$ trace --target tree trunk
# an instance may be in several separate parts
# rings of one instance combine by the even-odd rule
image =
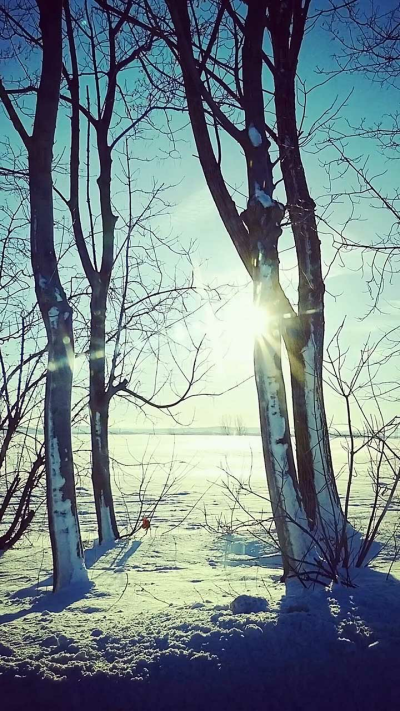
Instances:
[[[106,385],[105,329],[108,291],[113,267],[116,218],[113,214],[111,200],[111,151],[107,141],[108,124],[100,123],[96,129],[97,144],[100,167],[98,182],[101,211],[102,227],[102,260],[100,270],[92,277],[90,357],[90,406],[92,453],[92,476],[98,527],[99,543],[111,542],[119,537],[114,508],[110,476],[110,467],[108,441],[109,394]]]
[[[299,494],[289,428],[286,395],[281,362],[281,326],[282,314],[279,283],[278,260],[276,248],[268,249],[264,242],[259,241],[254,278],[254,302],[261,319],[265,318],[262,334],[255,339],[254,362],[259,405],[261,432],[268,485],[274,519],[283,560],[284,578],[288,577],[292,574],[306,574],[305,566],[313,546],[311,538],[307,538],[307,520]]]
[[[60,285],[54,289],[49,288],[45,296],[43,286],[37,295],[48,337],[48,370],[46,384],[44,429],[45,427],[45,439],[47,491],[47,501],[51,542],[53,554],[53,585],[55,591],[72,583],[87,580],[77,513],[71,435],[71,401],[73,362],[74,358],[72,324],[72,312]],[[51,281],[51,277],[41,273],[41,280]],[[60,293],[61,300],[56,301]],[[35,201],[31,199],[31,207]]]
[[[90,412],[92,455],[92,478],[98,526],[99,544],[106,543],[113,541],[119,537],[115,514],[111,487],[108,442],[108,424],[109,402],[106,391],[105,380],[105,328],[107,287],[102,284],[100,276],[96,276],[95,283],[92,289],[91,307],[90,366]]]
[[[337,547],[343,525],[343,518],[333,469],[323,393],[322,379],[324,342],[324,294],[325,288],[322,276],[320,244],[315,217],[315,205],[310,196],[302,163],[298,141],[295,99],[295,70],[289,63],[290,52],[285,50],[284,41],[278,34],[273,40],[275,67],[275,103],[282,172],[287,197],[289,214],[295,242],[298,264],[299,281],[298,292],[298,318],[288,322],[285,338],[290,363],[298,478],[303,501],[311,526],[319,526],[324,537]]]
[[[269,142],[266,137],[262,79],[263,56],[262,51],[265,22],[266,0],[249,3],[245,25],[242,57],[243,61],[243,93],[242,104],[245,111],[246,131],[236,131],[235,136],[246,154],[249,199],[247,210],[239,217],[234,204],[228,192],[210,140],[201,93],[201,81],[194,60],[187,0],[166,0],[175,29],[189,114],[199,157],[208,186],[225,225],[243,261],[254,279],[255,299],[262,309],[271,309],[270,298],[276,307],[283,301],[279,282],[277,248],[282,210],[272,199],[273,185],[271,160],[269,154]],[[280,317],[278,314],[273,340],[267,332],[255,345],[254,360],[259,401],[260,421],[268,485],[286,576],[293,570],[305,570],[302,561],[308,559],[308,550],[312,541],[307,532],[307,518],[302,509],[296,482],[296,474],[287,416],[286,396],[280,357]]]
[[[72,72],[68,82],[71,95],[72,108],[71,125],[70,194],[69,202],[75,239],[82,265],[91,288],[90,312],[91,316],[89,358],[89,400],[92,454],[92,481],[96,510],[99,544],[116,540],[119,536],[115,517],[110,475],[108,436],[109,395],[106,386],[106,377],[105,328],[108,290],[113,267],[113,254],[115,221],[111,207],[111,151],[107,142],[107,136],[114,104],[116,79],[115,70],[115,52],[113,52],[113,68],[110,67],[109,79],[112,90],[108,89],[103,115],[95,123],[100,172],[98,180],[103,234],[103,247],[102,262],[100,272],[94,266],[88,252],[81,221],[79,199],[80,130],[80,79],[72,18],[68,1],[64,0],[64,7],[67,33],[70,51]]]
[[[53,555],[53,587],[55,591],[74,582],[87,581],[77,514],[71,434],[71,398],[74,351],[72,323],[72,311],[60,282],[54,243],[54,225],[52,190],[52,154],[60,90],[62,37],[61,32],[62,0],[50,2],[38,0],[43,47],[43,60],[41,77],[38,93],[33,133],[28,145],[31,222],[31,255],[36,294],[46,329],[48,341],[48,367],[46,383],[44,427],[45,431],[47,498],[50,535]]]
[[[249,197],[248,206],[242,217],[248,229],[252,256],[255,305],[263,318],[265,313],[265,324],[262,337],[256,339],[254,355],[255,373],[259,402],[261,432],[268,484],[284,567],[284,576],[288,575],[290,568],[297,572],[304,571],[303,563],[308,557],[311,540],[306,533],[308,526],[299,493],[288,419],[286,394],[282,369],[281,354],[282,321],[286,308],[279,279],[278,239],[282,232],[280,225],[283,215],[283,207],[274,201],[272,197],[274,187],[271,161],[269,153],[270,144],[265,134],[265,115],[262,85],[262,53],[266,7],[266,0],[249,4],[245,25],[242,55],[243,70],[243,103],[246,125],[246,138],[243,144],[246,157]]]

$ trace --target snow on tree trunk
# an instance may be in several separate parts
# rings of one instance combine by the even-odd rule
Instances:
[[[282,173],[284,181],[290,218],[297,254],[299,279],[298,294],[298,317],[292,321],[288,319],[285,338],[290,364],[298,478],[304,505],[312,528],[318,528],[320,536],[337,551],[344,525],[344,519],[337,490],[332,461],[323,392],[322,377],[324,342],[324,283],[322,273],[320,244],[315,217],[315,205],[310,196],[300,153],[296,117],[295,81],[297,57],[290,53],[284,18],[277,14],[271,31],[275,68],[275,103]]]
[[[59,99],[62,63],[62,1],[56,0],[52,3],[38,0],[43,56],[32,137],[27,138],[31,219],[31,257],[37,298],[46,329],[48,342],[48,368],[46,382],[45,409],[45,433],[47,500],[50,535],[53,557],[53,586],[55,591],[72,583],[87,581],[87,573],[85,568],[76,505],[71,429],[71,404],[72,374],[74,351],[72,321],[72,312],[59,278],[57,258],[54,241],[53,191],[52,176],[52,157]]]
[[[229,132],[242,148],[246,158],[249,197],[247,209],[239,216],[225,182],[210,139],[202,97],[202,78],[194,60],[190,17],[186,0],[166,0],[176,34],[177,44],[189,114],[200,162],[209,188],[224,224],[246,267],[254,279],[257,302],[264,308],[270,309],[269,298],[279,302],[281,310],[277,317],[273,347],[268,332],[255,346],[255,369],[259,397],[260,419],[268,483],[286,576],[290,571],[290,563],[307,557],[312,540],[307,531],[307,520],[296,485],[296,473],[288,425],[286,399],[280,356],[280,320],[284,312],[281,304],[282,290],[279,283],[277,247],[283,208],[272,199],[274,184],[266,128],[263,84],[263,48],[266,13],[266,1],[248,3],[243,35],[242,58],[242,89],[241,104],[245,113],[246,131],[237,130],[235,124],[230,124]],[[304,530],[297,524],[304,521]],[[286,506],[291,513],[285,513]]]
[[[254,279],[254,303],[261,318],[266,322],[262,324],[262,335],[258,336],[255,343],[254,358],[255,373],[259,403],[260,421],[264,457],[273,513],[283,558],[285,577],[292,572],[303,573],[313,545],[311,539],[307,535],[307,519],[300,499],[297,482],[289,428],[285,387],[283,378],[281,358],[281,319],[279,299],[277,295],[278,266],[277,255],[271,259],[262,243],[258,242],[259,251]]]
[[[288,420],[286,395],[281,360],[281,332],[283,318],[287,309],[279,279],[278,239],[282,231],[280,225],[283,215],[284,207],[272,199],[274,185],[271,160],[269,152],[270,144],[266,136],[264,98],[262,81],[263,63],[262,55],[265,24],[266,2],[248,4],[242,53],[243,95],[246,129],[243,145],[246,158],[249,196],[248,205],[242,217],[249,234],[249,242],[253,265],[253,277],[255,292],[255,300],[270,318],[270,329],[267,322],[265,335],[257,341],[255,348],[255,372],[259,399],[260,421],[267,476],[273,511],[283,558],[285,577],[296,560],[295,569],[304,572],[304,565],[300,562],[307,559],[312,540],[308,533],[308,524],[298,488]]]
[[[72,312],[65,300],[59,297],[59,292],[56,288],[55,295],[61,299],[44,314],[48,337],[48,370],[46,384],[45,407],[45,437],[46,459],[47,495],[50,535],[53,554],[54,584],[55,591],[74,583],[87,582],[87,572],[85,568],[77,513],[72,455],[71,426],[70,420],[73,359]]]
[[[92,455],[92,479],[98,528],[99,544],[108,543],[115,540],[119,537],[115,514],[111,487],[108,440],[108,415],[109,405],[105,382],[105,324],[107,287],[101,283],[101,277],[97,275],[91,301],[91,331],[89,360],[90,364],[90,412]]]
[[[290,363],[292,392],[297,458],[299,473],[299,483],[308,517],[312,527],[318,524],[324,528],[332,541],[337,539],[343,519],[333,471],[328,431],[323,398],[322,377],[323,328],[321,311],[314,307],[313,314],[300,313],[294,323],[286,323],[285,338]]]

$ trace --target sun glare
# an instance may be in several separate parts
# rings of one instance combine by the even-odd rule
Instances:
[[[272,312],[253,304],[249,294],[232,301],[225,311],[222,318],[218,321],[214,316],[210,320],[208,326],[208,335],[212,344],[214,356],[224,370],[226,366],[226,357],[228,353],[238,361],[248,362],[253,357],[254,342],[262,337],[269,338],[273,329],[274,321]]]
[[[268,328],[268,324],[271,320],[271,314],[264,308],[254,305],[253,304],[247,315],[249,321],[248,326],[253,338],[259,338],[264,335],[265,335]]]

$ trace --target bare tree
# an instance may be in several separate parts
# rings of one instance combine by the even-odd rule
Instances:
[[[278,8],[266,2],[250,3],[244,19],[228,4],[236,55],[241,53],[241,70],[235,76],[235,98],[244,118],[244,128],[240,130],[209,101],[198,68],[201,61],[206,66],[207,51],[203,45],[196,60],[190,36],[190,19],[186,2],[168,4],[174,25],[191,120],[200,159],[204,156],[208,134],[205,117],[205,106],[214,113],[215,119],[238,142],[246,157],[249,198],[246,210],[239,216],[230,200],[226,185],[224,204],[217,195],[219,208],[224,210],[226,224],[242,258],[250,269],[254,283],[255,303],[261,313],[271,314],[270,324],[265,333],[255,344],[255,369],[259,400],[264,454],[271,498],[287,575],[293,566],[298,569],[308,555],[308,545],[289,522],[299,520],[337,543],[341,512],[332,469],[322,391],[323,320],[323,289],[319,248],[312,203],[308,191],[298,148],[294,85],[298,55],[308,9],[297,2],[293,7]],[[299,299],[297,315],[283,292],[279,277],[278,242],[284,207],[272,199],[274,187],[264,105],[263,72],[264,61],[271,71],[274,82],[275,106],[281,164],[298,261],[299,279]],[[283,336],[290,359],[292,392],[297,450],[297,474],[291,445],[285,389],[280,355]],[[263,51],[265,25],[270,32],[274,61],[270,60]],[[213,57],[215,41],[208,40],[208,56]],[[213,25],[217,37],[221,12]],[[230,207],[233,219],[228,223],[226,205]],[[216,173],[221,184],[223,179],[218,165]],[[202,125],[203,137],[197,127],[201,119]],[[289,519],[282,515],[283,510],[289,514]]]
[[[0,415],[0,551],[7,550],[17,543],[29,527],[41,502],[37,495],[44,471],[44,451],[41,434],[37,430],[37,419],[36,408],[40,407],[37,399],[44,373],[40,371],[41,359],[40,353],[30,360],[24,357],[22,350],[20,362],[12,368],[7,369],[0,348],[1,379],[0,392],[4,405]]]
[[[338,577],[341,564],[348,565],[350,550],[359,542],[341,507],[333,470],[324,401],[322,376],[324,345],[324,286],[314,204],[306,180],[299,144],[299,129],[296,114],[296,80],[298,59],[304,36],[310,2],[277,3],[266,0],[239,5],[233,2],[213,3],[204,8],[186,0],[169,1],[167,14],[155,3],[143,2],[129,18],[134,26],[153,29],[155,41],[163,41],[181,71],[174,74],[178,96],[185,96],[199,160],[212,196],[226,228],[254,283],[254,298],[264,334],[256,340],[254,357],[264,455],[271,502],[283,558],[285,575],[301,574],[305,581],[316,558],[325,557],[333,577]],[[279,270],[279,240],[285,207],[272,196],[279,178],[274,178],[273,171],[278,162],[286,195],[287,208],[297,256],[298,282],[298,305],[294,307],[282,288]],[[240,213],[229,192],[229,176],[224,176],[224,148],[229,141],[238,146],[246,161],[248,199],[246,208]],[[289,357],[296,443],[296,464],[290,436],[287,399],[282,367],[282,341]],[[279,150],[278,161],[271,159],[271,139]],[[109,4],[116,16],[121,11]]]
[[[62,64],[62,1],[38,0],[37,6],[28,7],[29,19],[38,20],[41,35],[31,35],[31,46],[42,46],[40,77],[34,114],[32,134],[28,133],[13,100],[13,94],[8,91],[4,82],[0,81],[0,99],[14,129],[25,147],[28,158],[29,181],[31,258],[37,300],[46,329],[48,358],[44,416],[47,498],[50,535],[53,557],[53,587],[55,592],[73,582],[85,581],[87,577],[83,556],[76,505],[71,434],[71,397],[74,350],[72,323],[72,311],[59,277],[58,264],[54,241],[53,191],[52,170],[53,146],[59,100]],[[1,12],[7,21],[11,15],[4,5]]]
[[[369,337],[361,349],[358,362],[351,370],[348,366],[340,340],[343,327],[343,322],[328,345],[326,371],[327,382],[341,399],[344,405],[346,427],[345,436],[347,451],[347,482],[344,500],[344,511],[347,519],[351,505],[351,497],[360,462],[369,462],[368,470],[373,495],[366,527],[363,536],[362,544],[356,552],[354,561],[359,568],[371,556],[377,536],[393,503],[398,500],[398,486],[400,478],[400,458],[397,443],[400,421],[397,416],[384,417],[384,402],[397,399],[398,382],[387,379],[386,368],[398,355],[398,349],[393,348],[392,341],[398,329],[394,329],[373,343]],[[361,424],[354,425],[356,411]]]
[[[231,417],[228,415],[224,415],[222,419],[221,420],[221,429],[222,433],[226,435],[230,435],[231,433]]]
[[[93,486],[100,544],[119,538],[111,486],[108,432],[110,402],[116,396],[124,397],[142,407],[147,406],[168,411],[183,401],[197,378],[199,347],[194,347],[193,364],[182,393],[165,404],[159,402],[160,386],[157,374],[163,370],[161,362],[161,339],[177,320],[185,321],[191,310],[184,307],[185,297],[195,291],[192,277],[179,282],[176,276],[169,281],[161,261],[161,252],[170,249],[176,261],[188,255],[171,240],[161,239],[152,229],[152,220],[167,207],[163,199],[164,185],[154,185],[146,192],[144,179],[134,186],[132,148],[143,130],[156,130],[151,118],[152,112],[164,110],[161,87],[155,88],[139,78],[128,90],[124,76],[136,77],[154,43],[152,34],[147,32],[132,33],[124,20],[133,3],[128,1],[126,11],[118,20],[108,11],[86,5],[72,13],[69,2],[64,2],[68,60],[62,69],[66,86],[60,98],[71,113],[70,178],[69,199],[64,199],[70,211],[75,241],[82,266],[90,288],[89,397]],[[141,359],[150,354],[156,362],[156,379],[153,392],[144,396],[132,385],[132,375],[137,378]],[[83,122],[86,135],[86,214],[82,208],[81,190],[84,185],[80,168],[82,149],[79,133]],[[91,177],[98,164],[98,198],[92,198]],[[172,338],[168,343],[173,366],[179,365],[171,352]],[[95,140],[95,151],[90,150],[92,134]],[[143,204],[137,206],[139,195]],[[117,156],[117,168],[112,167]],[[95,213],[97,204],[101,214]]]
[[[247,429],[243,421],[243,419],[241,415],[237,415],[235,421],[235,431],[237,435],[241,436],[245,436],[247,433]]]
[[[164,200],[165,185],[153,185],[147,190],[143,179],[135,186],[132,147],[141,131],[154,132],[151,113],[165,111],[165,88],[160,85],[156,87],[140,78],[144,55],[151,49],[152,35],[141,31],[138,36],[127,33],[123,17],[114,23],[110,13],[86,5],[84,9],[65,2],[65,58],[62,71],[61,103],[71,121],[70,158],[66,168],[59,156],[53,176],[53,190],[70,212],[74,239],[89,289],[80,275],[72,276],[69,298],[77,315],[75,332],[80,348],[89,358],[89,401],[91,436],[91,466],[100,544],[119,537],[111,487],[108,429],[110,403],[115,396],[123,398],[142,410],[147,407],[170,414],[189,394],[207,368],[199,343],[194,343],[186,324],[192,310],[200,305],[188,304],[186,299],[197,294],[192,275],[182,276],[187,265],[191,271],[190,253],[173,238],[160,238],[151,222],[168,208]],[[27,26],[3,7],[3,13],[11,29],[28,44],[40,47]],[[146,391],[141,387],[142,365],[150,357],[155,365],[153,383]],[[30,84],[11,89],[15,97],[35,96],[38,91],[34,78]],[[7,180],[25,178],[14,155],[14,168],[1,168]],[[179,344],[168,332],[180,322],[187,333]],[[170,276],[163,262],[166,251],[173,255],[175,266]],[[124,78],[127,68],[138,78],[128,93]],[[75,415],[79,417],[86,403],[86,395],[76,403]],[[98,170],[97,195],[92,186],[92,178]],[[69,195],[65,195],[65,174],[69,177]]]
[[[329,177],[332,197],[348,206],[348,225],[360,216],[359,206],[363,205],[363,212],[371,214],[381,209],[382,218],[378,234],[367,232],[362,239],[349,236],[346,227],[336,231],[336,245],[343,250],[360,249],[364,258],[362,263],[370,269],[366,281],[371,296],[371,311],[378,308],[386,285],[399,270],[399,254],[400,194],[396,181],[384,179],[388,177],[388,165],[395,165],[399,155],[400,137],[399,113],[393,100],[399,88],[400,60],[399,6],[381,7],[356,1],[337,5],[333,3],[325,19],[325,30],[336,39],[335,67],[325,67],[320,70],[327,78],[339,75],[362,76],[364,83],[367,78],[379,94],[382,110],[378,120],[372,121],[368,115],[357,120],[354,116],[339,123],[331,122],[326,125],[320,148],[324,148],[327,156],[325,166]],[[370,152],[371,144],[373,149],[373,161]],[[363,142],[365,148],[360,151]]]

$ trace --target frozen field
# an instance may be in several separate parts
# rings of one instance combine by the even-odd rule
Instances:
[[[130,531],[140,513],[139,498],[144,500],[142,515],[150,515],[167,481],[167,488],[153,515],[150,531],[141,531],[106,550],[95,546],[95,517],[87,465],[87,443],[83,437],[76,440],[78,478],[77,487],[79,513],[91,582],[90,588],[59,597],[51,594],[51,563],[45,531],[45,509],[40,510],[29,539],[0,559],[0,685],[5,711],[25,708],[27,701],[32,709],[107,709],[133,711],[154,703],[156,709],[328,709],[335,708],[364,709],[398,708],[400,685],[400,566],[396,559],[397,543],[393,532],[398,521],[398,504],[393,507],[381,532],[385,545],[372,571],[361,571],[353,589],[337,588],[306,595],[297,589],[286,591],[281,581],[280,561],[270,534],[270,512],[259,436],[111,436],[117,517],[122,534]],[[365,528],[372,499],[367,460],[359,459],[349,516],[358,528]],[[235,597],[243,594],[260,597],[263,611],[232,615],[229,605]],[[347,462],[343,439],[332,440],[336,472]],[[240,480],[246,485],[251,474],[252,494],[240,490]],[[337,479],[342,493],[346,488],[345,472]]]

